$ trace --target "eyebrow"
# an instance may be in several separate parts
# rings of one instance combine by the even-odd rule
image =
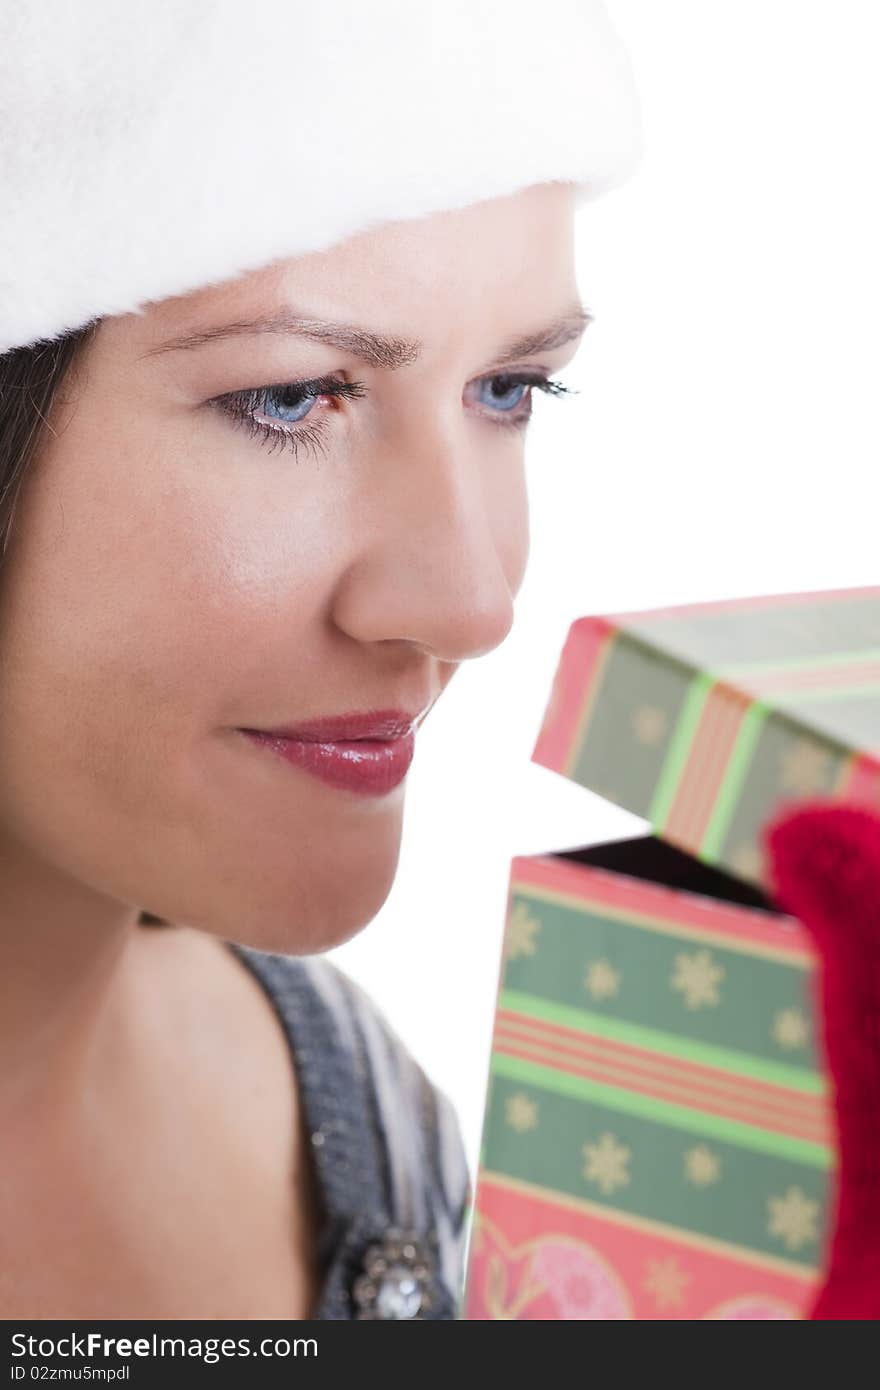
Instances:
[[[217,340],[257,334],[277,334],[297,336],[332,347],[357,357],[373,367],[393,371],[419,360],[425,344],[413,339],[382,334],[354,325],[304,317],[290,310],[201,329],[171,339],[147,351],[143,357],[197,348]],[[580,337],[594,317],[581,303],[577,303],[543,327],[508,340],[492,360],[499,365],[506,365],[520,358],[555,349]]]

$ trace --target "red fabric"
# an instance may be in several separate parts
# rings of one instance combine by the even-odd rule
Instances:
[[[821,958],[819,993],[821,1032],[834,1087],[839,1151],[835,1218],[825,1280],[810,1316],[817,1319],[872,1319],[880,1317],[880,818],[870,810],[838,803],[810,802],[786,811],[764,832],[777,904],[802,922],[812,936]]]

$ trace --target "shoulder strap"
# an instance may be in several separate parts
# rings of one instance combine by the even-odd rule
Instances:
[[[337,1310],[324,1315],[347,1317],[348,1288],[366,1244],[394,1226],[434,1236],[437,1271],[443,1292],[441,1317],[456,1317],[462,1288],[466,1221],[471,1201],[470,1177],[455,1112],[447,1096],[435,1087],[365,991],[325,957],[292,957],[228,943],[263,985],[279,1015],[290,1044],[325,1207],[323,1252],[328,1269],[326,1303]]]
[[[354,1023],[359,1032],[387,1160],[387,1204],[393,1223],[421,1230],[433,1229],[437,1234],[442,1266],[453,1291],[461,1285],[466,1220],[471,1200],[470,1176],[455,1110],[446,1094],[433,1084],[366,992],[335,966],[326,960],[323,964],[332,969],[348,999]]]

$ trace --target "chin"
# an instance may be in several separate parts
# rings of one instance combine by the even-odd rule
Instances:
[[[353,872],[353,866],[333,865],[328,873],[311,878],[306,886],[301,879],[286,891],[277,891],[267,899],[265,884],[259,902],[252,896],[235,911],[227,897],[219,915],[201,922],[204,928],[228,940],[263,951],[296,956],[318,954],[346,943],[371,923],[388,898],[397,868],[397,854],[390,859],[375,858],[359,873]]]
[[[374,910],[340,911],[337,904],[316,919],[297,917],[294,921],[277,917],[267,924],[241,919],[220,934],[226,939],[261,951],[294,956],[305,956],[323,953],[348,942],[372,922],[383,904],[379,903]]]
[[[230,843],[227,824],[221,825],[219,835],[206,832],[200,838],[205,851],[193,861],[176,860],[177,874],[164,869],[160,891],[148,894],[135,890],[125,895],[154,915],[256,950],[295,956],[317,954],[346,943],[373,920],[387,900],[396,875],[401,846],[402,800],[378,808],[384,814],[304,817],[293,827],[288,818],[250,840],[246,833]]]

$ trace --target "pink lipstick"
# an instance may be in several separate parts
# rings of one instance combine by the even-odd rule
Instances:
[[[251,739],[332,786],[370,796],[383,796],[401,783],[406,775],[414,754],[415,729],[426,711],[414,716],[395,709],[326,717],[296,726],[269,730],[241,729]]]

